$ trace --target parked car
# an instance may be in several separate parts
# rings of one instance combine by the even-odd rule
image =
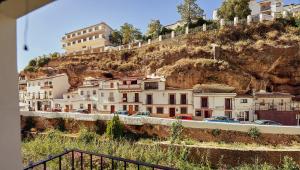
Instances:
[[[148,111],[144,112],[136,112],[138,113],[131,115],[134,117],[149,117],[150,116],[150,112]]]
[[[185,120],[193,120],[193,117],[191,115],[183,114],[179,114],[181,115],[176,115],[177,120],[178,119]]]
[[[74,111],[78,113],[83,113],[88,114],[90,112],[86,109],[78,109]]]
[[[61,112],[63,110],[60,108],[54,108],[53,107],[52,112]]]
[[[276,125],[280,126],[283,124],[270,120],[258,120],[254,121],[255,124],[262,125]]]
[[[228,123],[238,123],[240,122],[233,119],[229,118],[226,116],[214,116],[211,118],[205,119],[206,122],[213,122]]]
[[[121,115],[128,116],[130,114],[126,111],[117,111],[113,114]]]

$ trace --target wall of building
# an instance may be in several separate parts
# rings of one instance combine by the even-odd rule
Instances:
[[[272,120],[280,123],[284,125],[290,125],[295,126],[293,125],[298,125],[298,124],[300,117],[297,119],[296,115],[298,114],[300,115],[300,111],[285,111],[267,110],[262,110],[254,112],[257,114],[257,118],[261,120]]]

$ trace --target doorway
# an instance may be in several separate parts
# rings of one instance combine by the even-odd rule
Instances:
[[[115,106],[113,105],[111,105],[110,112],[113,113],[115,112]]]
[[[171,117],[175,117],[176,111],[176,109],[174,108],[169,108],[169,116]]]
[[[133,105],[129,105],[129,110],[128,111],[130,115],[133,114],[134,110],[133,109]]]
[[[91,108],[92,108],[91,104],[88,104],[88,113],[91,113]]]

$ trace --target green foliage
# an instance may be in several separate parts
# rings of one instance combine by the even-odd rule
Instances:
[[[181,142],[183,130],[184,128],[181,121],[179,120],[178,120],[172,123],[171,131],[171,134],[170,139],[171,143],[179,143]]]
[[[106,129],[106,125],[103,121],[99,120],[98,119],[95,123],[95,132],[100,135],[104,134]]]
[[[170,29],[168,29],[164,27],[162,27],[160,34],[160,35],[164,35],[169,34],[173,31]]]
[[[124,126],[122,122],[120,120],[118,115],[117,115],[115,116],[114,116],[112,120],[108,121],[106,131],[106,135],[111,139],[121,139],[119,138],[123,137],[124,133]]]
[[[178,35],[181,35],[185,33],[185,28],[186,26],[179,27],[179,26],[175,29],[175,33]]]
[[[37,64],[37,60],[36,59],[32,59],[31,61],[30,59],[28,66],[30,66],[35,67]]]
[[[122,42],[123,44],[127,44],[133,42],[135,40],[140,40],[142,37],[142,33],[136,28],[131,24],[126,23],[125,22],[123,26],[121,26],[120,32],[122,36]]]
[[[181,15],[181,19],[185,21],[187,23],[191,23],[192,20],[195,20],[201,18],[203,16],[204,10],[200,8],[198,4],[197,5],[197,0],[183,0],[183,3],[177,6],[177,10],[180,15]]]
[[[296,26],[300,28],[300,13],[299,13],[294,16],[295,24]]]
[[[34,66],[29,66],[25,67],[24,71],[31,72],[36,72],[37,70],[38,69]]]
[[[258,138],[261,134],[260,130],[256,127],[251,127],[248,131],[248,135],[252,138]]]
[[[59,57],[59,53],[57,52],[53,52],[55,53],[50,54],[50,58],[53,59],[55,59]]]
[[[203,24],[208,24],[208,22],[202,18],[199,18],[199,20],[198,18],[196,22],[193,22],[189,24],[189,28],[193,28],[201,26],[203,26]]]
[[[149,37],[155,38],[159,36],[160,32],[161,32],[162,26],[159,20],[151,20],[149,24],[148,25],[148,29],[146,35]]]
[[[79,135],[78,140],[82,142],[87,144],[92,142],[96,140],[97,138],[97,134],[84,127],[81,127],[79,133]]]
[[[282,170],[300,170],[300,166],[291,158],[287,156],[285,156],[282,164]]]
[[[213,129],[211,132],[214,137],[216,137],[220,135],[221,134],[221,130],[219,129]]]
[[[65,122],[63,118],[58,118],[57,121],[57,128],[56,126],[57,130],[58,130],[62,132],[66,131],[67,130],[65,124]]]
[[[50,54],[50,57],[45,56],[39,57],[35,59],[30,60],[27,67],[25,67],[24,71],[32,72],[36,72],[38,69],[39,68],[44,66],[48,64],[52,57],[52,55],[55,57],[56,56],[57,58],[58,54],[55,54],[54,52],[54,54]]]
[[[251,14],[251,9],[250,11],[249,4],[250,0],[226,0],[228,1],[224,1],[222,5],[218,11],[218,15],[219,17],[227,20],[231,20],[231,21],[235,18],[233,17],[243,18],[247,18],[247,16]]]
[[[109,37],[110,42],[115,45],[117,46],[122,44],[122,35],[120,31],[116,30],[112,31]]]
[[[34,117],[24,117],[26,118],[25,123],[25,125],[23,129],[26,131],[29,131],[33,128],[35,128],[36,122],[34,119]]]
[[[39,57],[37,61],[37,65],[38,67],[42,67],[49,63],[50,60],[52,60],[48,57],[44,56],[43,57]]]

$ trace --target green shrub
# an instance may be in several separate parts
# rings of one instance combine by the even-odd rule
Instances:
[[[29,131],[33,128],[35,128],[36,122],[33,117],[26,117],[24,129],[25,131]]]
[[[49,63],[50,60],[52,60],[48,57],[42,57],[37,60],[37,65],[38,67],[42,67]]]
[[[66,131],[67,130],[65,124],[65,122],[63,118],[58,118],[57,121],[57,127],[56,125],[57,130],[61,131],[62,132]]]
[[[117,116],[114,116],[112,120],[108,121],[106,129],[106,135],[111,139],[121,139],[119,138],[123,137],[124,131],[124,126],[122,122],[120,121],[119,116],[115,115]]]
[[[287,156],[285,156],[282,164],[282,170],[300,170],[300,166],[291,158]]]
[[[170,140],[172,144],[176,142],[177,142],[177,143],[181,141],[182,137],[183,130],[184,128],[181,121],[178,120],[172,123],[171,131],[171,135]]]
[[[30,66],[34,67],[38,64],[37,63],[36,59],[32,59],[31,61],[30,59],[28,66]]]
[[[216,137],[220,135],[221,134],[221,130],[219,129],[213,129],[211,132],[214,137]]]
[[[80,128],[78,140],[82,142],[87,144],[92,142],[95,141],[96,137],[97,139],[97,134],[84,127],[83,127],[81,128]]]
[[[261,134],[260,130],[256,127],[251,127],[248,131],[248,135],[252,138],[258,138]]]
[[[24,71],[31,72],[36,72],[37,71],[36,67],[32,66],[29,66],[25,67]]]

